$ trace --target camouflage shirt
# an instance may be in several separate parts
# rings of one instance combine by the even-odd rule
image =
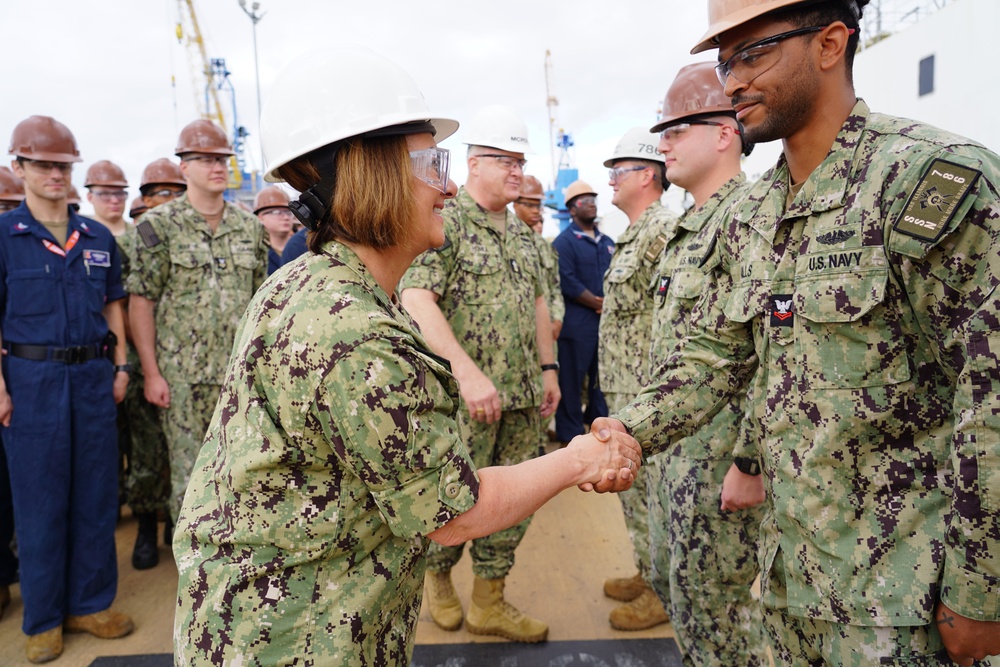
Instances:
[[[115,237],[121,259],[123,285],[126,283],[137,252],[137,244],[140,243],[135,225],[126,222],[124,233]],[[130,339],[127,343],[127,361],[132,367],[131,375],[142,375],[141,363],[136,349]]]
[[[558,253],[543,237],[532,230],[532,239],[536,248],[540,269],[542,292],[550,312],[550,320],[562,322],[565,315],[565,306],[561,291],[559,274]]]
[[[599,326],[599,373],[601,388],[604,393],[620,393],[635,397],[648,382],[648,356],[652,331],[653,298],[649,289],[661,254],[676,224],[676,217],[657,200],[646,208],[639,218],[616,239],[614,253],[609,267],[604,276],[604,300]]]
[[[156,302],[156,354],[164,379],[192,384],[221,384],[237,326],[251,297],[266,277],[268,244],[266,232],[254,216],[226,202],[223,218],[214,234],[208,224],[183,195],[146,213],[137,228],[140,238],[125,290]]]
[[[431,290],[439,296],[438,305],[462,348],[497,389],[503,410],[537,407],[541,402],[541,372],[537,348],[535,320],[535,299],[543,294],[532,231],[508,210],[506,217],[506,233],[502,236],[490,223],[487,212],[475,202],[463,186],[456,197],[447,201],[443,214],[447,241],[442,248],[428,251],[416,259],[401,281],[399,289],[420,288]]]
[[[446,362],[432,354],[411,319],[384,293],[358,257],[343,245],[332,243],[281,271],[254,297],[239,328],[224,388],[191,480],[175,535],[174,548],[180,576],[174,637],[176,664],[277,665],[408,666],[423,588],[425,536],[475,505],[479,483],[457,428],[458,389]]]
[[[971,141],[913,121],[873,113],[859,99],[822,164],[814,170],[788,206],[789,172],[783,158],[738,202],[719,241],[722,266],[732,279],[729,296],[714,302],[657,375],[657,381],[621,415],[641,441],[692,430],[749,377],[749,427],[760,450],[771,509],[762,526],[763,601],[770,607],[787,606],[791,614],[861,625],[922,625],[930,623],[938,596],[961,615],[982,620],[1000,621],[1000,295],[995,287],[1000,283],[1000,157]],[[786,579],[787,599],[766,585],[771,567],[782,567]]]

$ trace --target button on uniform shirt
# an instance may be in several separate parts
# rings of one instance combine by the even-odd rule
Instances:
[[[250,299],[266,278],[268,243],[266,233],[256,217],[226,202],[222,218],[214,234],[201,214],[192,207],[185,194],[146,213],[137,228],[140,237],[132,269],[126,281],[127,291],[156,302],[156,351],[161,373],[168,382],[178,381],[190,384],[221,384],[237,326]]]
[[[938,597],[961,615],[980,620],[1000,621],[1000,295],[995,288],[1000,284],[1000,157],[974,142],[913,121],[872,113],[860,99],[839,132],[826,159],[791,197],[788,167],[783,158],[737,204],[720,240],[721,261],[733,284],[728,295],[711,306],[650,387],[621,417],[642,442],[690,430],[741,385],[740,373],[752,373],[748,389],[750,444],[760,452],[771,509],[762,526],[763,603],[794,615],[860,625],[922,625],[930,623]],[[784,571],[787,595],[768,586],[770,570]]]
[[[432,354],[413,321],[380,287],[357,256],[348,247],[330,242],[319,255],[310,255],[281,272],[254,298],[240,327],[224,389],[194,471],[173,542],[180,575],[174,637],[177,664],[275,665],[298,659],[316,665],[409,665],[420,604],[428,534],[474,506],[480,487],[456,423],[461,400],[446,361]]]
[[[400,282],[400,289],[419,288],[431,290],[439,296],[438,305],[462,348],[498,390],[502,410],[530,408],[541,404],[542,391],[535,321],[535,299],[543,294],[533,232],[508,210],[506,214],[506,231],[502,236],[490,222],[487,212],[474,201],[463,186],[456,197],[447,201],[442,212],[446,241],[443,247],[425,252],[417,258]]]
[[[676,217],[657,200],[651,204],[617,239],[614,254],[604,278],[604,300],[599,327],[599,374],[602,391],[606,394],[619,393],[631,397],[637,395],[647,383],[649,375],[648,358],[650,343],[653,336],[652,319],[654,302],[650,287],[668,236],[676,225]]]

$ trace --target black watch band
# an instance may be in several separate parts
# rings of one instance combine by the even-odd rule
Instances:
[[[761,474],[761,467],[759,462],[756,458],[744,457],[734,457],[734,463],[739,471],[745,474],[757,476]]]
[[[554,371],[558,371],[560,367],[558,363],[550,363],[548,364],[542,364],[541,367],[542,372],[551,370]]]
[[[132,369],[132,365],[128,363],[120,365],[114,365],[114,372],[116,373],[120,372],[131,373]]]

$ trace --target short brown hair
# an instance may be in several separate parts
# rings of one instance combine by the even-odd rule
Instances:
[[[358,244],[381,250],[399,245],[406,241],[416,206],[412,190],[412,169],[405,136],[355,137],[338,143],[335,161],[335,186],[328,214],[308,235],[308,247],[314,253],[320,253],[324,244],[334,240]],[[300,193],[320,182],[314,155],[306,155],[280,167],[277,173]]]

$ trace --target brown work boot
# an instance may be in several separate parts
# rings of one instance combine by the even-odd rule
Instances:
[[[86,632],[98,638],[107,639],[119,638],[130,634],[134,629],[134,623],[127,615],[108,609],[103,611],[81,616],[67,616],[64,625],[66,632]]]
[[[453,631],[458,629],[463,621],[463,608],[451,581],[450,570],[445,572],[434,572],[428,569],[425,575],[425,592],[431,616],[437,626],[446,631]]]
[[[41,633],[28,636],[25,651],[27,659],[32,663],[43,663],[51,661],[59,657],[63,651],[62,626],[58,626]]]
[[[648,588],[630,603],[618,606],[610,612],[609,620],[612,627],[618,630],[629,631],[645,630],[659,625],[669,621],[669,617],[656,593],[652,589]]]
[[[504,600],[503,594],[505,579],[488,580],[475,577],[472,600],[466,621],[467,630],[472,634],[500,636],[513,641],[528,643],[536,643],[547,640],[548,627],[545,623],[527,616]]]
[[[629,602],[639,597],[648,587],[640,573],[627,578],[614,578],[606,580],[604,584],[604,594],[609,598],[623,602]]]

